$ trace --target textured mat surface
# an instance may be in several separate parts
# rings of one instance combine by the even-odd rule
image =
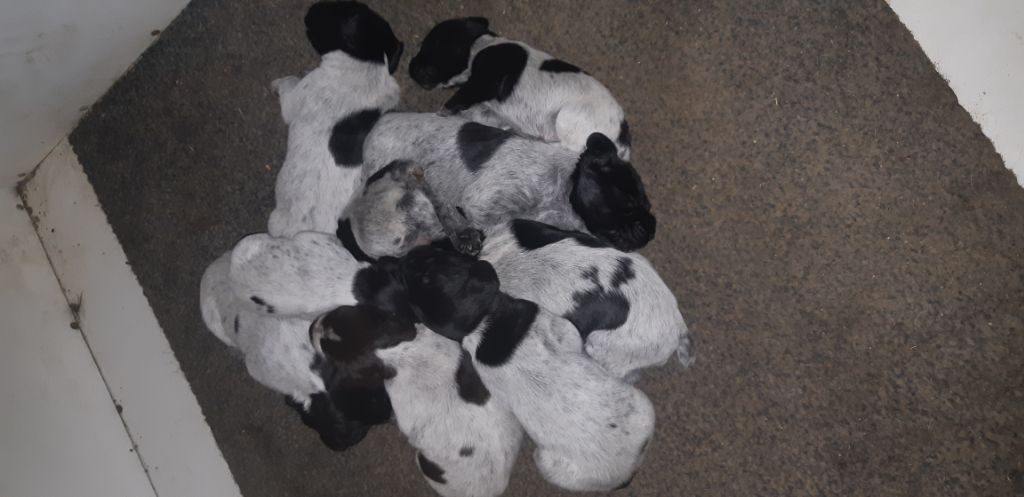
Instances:
[[[372,2],[413,50],[434,21],[462,15],[488,15],[494,31],[535,44],[603,79],[627,110],[634,132],[634,156],[660,218],[658,236],[646,252],[674,290],[699,343],[699,365],[687,372],[671,366],[651,373],[640,384],[656,403],[659,423],[649,457],[630,489],[618,494],[651,496],[856,495],[1024,496],[1024,193],[908,33],[882,0],[859,2],[772,1],[588,2],[530,0],[519,2]],[[263,230],[272,205],[273,181],[284,154],[286,132],[268,81],[314,67],[315,57],[303,37],[304,1],[195,0],[121,81],[90,111],[71,139],[245,495],[255,497],[352,495],[381,496],[432,495],[415,470],[413,454],[394,427],[375,430],[361,446],[340,455],[325,450],[275,395],[247,380],[243,366],[202,328],[196,300],[202,268],[242,235]],[[559,495],[538,477],[524,449],[507,495]],[[401,68],[405,110],[437,110],[447,93],[419,91],[405,75],[408,57]]]

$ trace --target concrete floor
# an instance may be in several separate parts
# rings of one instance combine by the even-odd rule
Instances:
[[[660,219],[657,239],[645,251],[676,293],[699,342],[700,360],[693,370],[655,370],[641,384],[658,408],[658,434],[643,469],[625,495],[1024,495],[1024,192],[885,2],[597,2],[455,3],[373,2],[411,49],[435,21],[461,15],[486,15],[497,32],[535,44],[591,72],[608,84],[628,112],[634,133],[634,156]],[[343,454],[330,453],[286,409],[279,397],[247,380],[243,367],[202,326],[195,300],[203,267],[245,233],[262,231],[272,206],[273,180],[284,153],[285,131],[268,81],[315,65],[300,20],[308,2],[194,0],[136,65],[85,118],[70,138],[245,496],[432,495],[413,467],[413,454],[393,427],[377,430],[359,447]],[[527,457],[522,457],[508,495],[561,495],[538,478]],[[436,110],[447,94],[417,90],[403,73],[404,109]]]

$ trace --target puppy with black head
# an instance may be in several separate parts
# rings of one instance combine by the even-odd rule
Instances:
[[[542,309],[535,303],[515,298],[501,292],[497,275],[490,264],[462,254],[425,247],[415,249],[402,260],[401,271],[409,293],[410,304],[417,317],[431,330],[461,342],[486,386],[494,397],[507,403],[526,432],[537,445],[534,460],[546,480],[567,489],[577,491],[604,491],[627,485],[639,467],[654,428],[654,407],[642,392],[615,378],[583,353],[580,336],[571,322]]]
[[[332,233],[336,229],[338,217],[357,187],[362,159],[363,140],[381,114],[395,107],[399,101],[399,87],[393,76],[403,51],[403,44],[397,39],[386,21],[366,6],[354,1],[323,1],[310,7],[305,17],[307,39],[321,57],[320,66],[301,78],[293,76],[276,80],[271,84],[280,97],[282,117],[289,128],[287,156],[276,181],[275,195],[276,205],[269,219],[268,230],[272,235],[285,236],[308,230]]]
[[[202,278],[200,290],[200,309],[206,327],[225,344],[242,355],[249,375],[259,383],[285,396],[287,404],[298,412],[304,424],[316,431],[325,445],[334,450],[343,450],[361,441],[373,425],[387,422],[391,416],[390,401],[384,388],[355,386],[340,383],[336,368],[315,351],[307,339],[311,320],[290,316],[270,316],[252,311],[240,302],[231,290],[229,280],[230,254],[224,254],[207,268]]]
[[[471,360],[455,342],[394,315],[369,306],[342,306],[318,318],[309,330],[313,346],[322,351],[344,378],[342,383],[355,387],[385,387],[392,401],[398,427],[417,451],[417,465],[429,485],[444,497],[497,497],[505,490],[522,439],[522,429],[508,408],[492,396],[480,379]]]
[[[607,88],[593,77],[577,67],[523,43],[503,38],[490,31],[488,19],[481,17],[467,17],[447,20],[436,25],[425,37],[417,54],[410,62],[410,76],[423,88],[458,86],[458,90],[444,105],[442,113],[461,114],[473,120],[499,127],[506,127],[526,135],[557,143],[577,153],[582,152],[590,134],[597,132],[615,139],[619,157],[629,160],[631,143],[630,132],[621,107]]]
[[[506,131],[455,117],[444,117],[431,114],[389,113],[381,118],[365,141],[364,183],[375,177],[375,173],[396,161],[412,161],[422,167],[427,192],[453,207],[471,228],[482,229],[516,218],[538,219],[564,229],[586,230],[621,250],[632,251],[644,247],[655,236],[656,222],[641,179],[631,164],[617,157],[615,146],[608,137],[596,132],[587,139],[585,151],[578,154],[561,147],[521,137]],[[445,227],[446,232],[459,231]]]

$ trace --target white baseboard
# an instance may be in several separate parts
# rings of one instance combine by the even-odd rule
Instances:
[[[197,402],[102,210],[92,188],[68,142],[64,138],[41,164],[23,191],[23,197],[37,219],[37,232],[69,303],[80,303],[78,314],[80,327],[142,461],[158,497],[240,497],[240,492],[214,439]]]

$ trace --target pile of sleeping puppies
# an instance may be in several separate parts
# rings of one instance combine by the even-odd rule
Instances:
[[[253,379],[285,396],[287,402],[328,447],[340,451],[359,443],[373,426],[394,420],[415,450],[415,463],[429,485],[443,496],[497,496],[504,492],[524,434],[536,444],[532,459],[547,482],[574,491],[610,490],[628,485],[638,469],[654,431],[654,410],[648,398],[632,385],[641,370],[670,362],[691,366],[695,354],[675,297],[648,261],[636,252],[654,237],[656,223],[640,177],[630,162],[630,135],[623,111],[606,87],[588,73],[525,44],[495,35],[484,17],[452,19],[433,26],[410,63],[410,75],[422,88],[457,88],[438,113],[393,112],[401,97],[394,75],[404,47],[383,18],[359,2],[318,2],[307,11],[306,36],[320,56],[320,65],[302,77],[286,77],[271,82],[289,130],[286,158],[276,181],[275,202],[266,233],[246,236],[205,270],[200,291],[202,316],[211,333],[241,354]]]

